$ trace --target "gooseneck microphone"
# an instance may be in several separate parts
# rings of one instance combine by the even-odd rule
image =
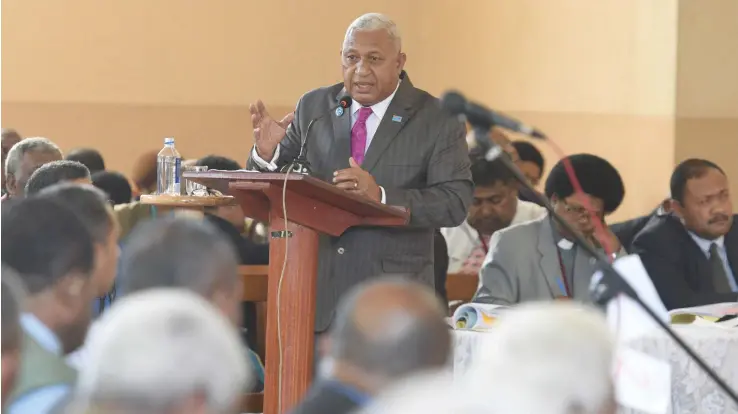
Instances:
[[[300,151],[297,157],[293,161],[282,168],[281,172],[290,172],[307,175],[311,175],[312,173],[309,162],[307,159],[307,145],[309,133],[314,123],[335,111],[337,117],[341,117],[350,107],[352,103],[352,99],[350,95],[346,95],[341,97],[337,104],[333,106],[327,111],[321,115],[313,119],[309,122],[305,132],[301,138],[301,142]]]
[[[465,115],[467,120],[471,125],[484,128],[489,128],[496,126],[516,132],[524,134],[534,138],[543,139],[547,138],[542,132],[515,119],[487,108],[482,105],[468,101],[462,94],[452,91],[446,93],[441,99],[441,104],[443,108],[456,115]]]

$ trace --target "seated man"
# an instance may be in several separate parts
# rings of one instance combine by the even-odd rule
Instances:
[[[108,200],[113,206],[121,204],[131,203],[133,198],[133,192],[129,180],[123,175],[117,172],[105,171],[98,171],[100,172],[93,173],[91,179],[94,186],[101,189],[108,195]]]
[[[451,340],[448,327],[444,320],[445,313],[432,290],[416,282],[400,279],[380,279],[363,283],[352,290],[340,300],[336,316],[323,345],[329,369],[315,382],[302,402],[293,410],[293,414],[339,414],[348,413],[369,403],[379,392],[390,384],[414,374],[445,367],[451,351]]]
[[[544,171],[544,158],[540,151],[532,144],[526,141],[515,141],[511,143],[515,148],[518,154],[520,160],[517,164],[520,169],[529,181],[533,187],[538,186]]]
[[[63,356],[75,350],[82,344],[88,328],[91,316],[90,303],[94,297],[97,289],[92,277],[95,265],[93,240],[84,224],[72,210],[52,200],[39,198],[28,198],[2,207],[2,262],[19,273],[28,291],[25,309],[20,321],[24,332],[21,355],[20,371],[13,389],[8,398],[8,414],[45,414],[58,404],[69,392],[76,378],[76,371],[65,363]]]
[[[123,296],[157,288],[179,288],[192,291],[205,298],[217,308],[236,326],[241,326],[241,299],[243,291],[243,283],[238,273],[238,262],[232,245],[216,228],[204,221],[185,218],[169,218],[152,220],[140,226],[130,236],[122,253],[119,282],[119,289]],[[98,325],[94,324],[84,347],[70,361],[81,370],[87,363],[89,356],[87,345],[90,341],[94,341]],[[257,356],[248,353],[253,363],[254,377],[263,381],[263,369]]]
[[[25,191],[27,181],[35,170],[44,164],[62,159],[62,153],[58,146],[48,139],[38,137],[36,138],[28,138],[19,142],[11,147],[8,153],[3,173],[5,174],[5,184],[7,192],[4,198],[23,198]]]
[[[645,228],[647,224],[656,218],[667,215],[671,212],[671,198],[667,198],[662,201],[658,207],[649,214],[614,224],[611,226],[612,230],[618,238],[626,251],[631,252],[632,250],[632,246],[636,236]]]
[[[117,221],[110,206],[106,203],[106,195],[100,190],[90,185],[67,183],[60,183],[41,190],[37,197],[47,198],[57,202],[71,209],[83,222],[92,236],[95,248],[95,269],[93,275],[94,281],[97,286],[96,292],[97,296],[93,303],[93,312],[96,316],[112,304],[115,294],[114,284],[120,250],[117,242],[119,231]]]
[[[251,377],[248,372],[237,333],[227,319],[199,295],[180,289],[153,289],[124,298],[101,318],[98,334],[90,344],[91,349],[89,362],[80,372],[73,409],[78,403],[84,413],[172,414],[239,413],[242,390],[249,385]]]
[[[65,182],[70,182],[84,184],[91,184],[91,176],[89,170],[81,163],[74,161],[61,160],[47,163],[35,170],[28,180],[25,189],[25,195],[29,196],[33,195],[46,188],[58,183]]]
[[[677,166],[670,179],[673,215],[660,217],[648,224],[635,239],[632,252],[639,255],[667,309],[674,309],[716,303],[738,301],[738,226],[735,222],[727,178],[722,169],[710,161],[698,159],[688,159]]]
[[[593,257],[573,243],[573,236],[567,233],[552,219],[547,215],[536,220],[496,232],[490,242],[490,249],[480,274],[480,286],[474,298],[476,302],[510,305],[527,301],[566,298],[589,301],[590,280],[596,268]],[[605,216],[618,208],[624,196],[624,186],[618,171],[606,160],[590,154],[579,154],[568,157],[584,192],[576,193],[561,160],[555,165],[546,181],[545,192],[555,210],[579,233],[597,247],[604,247],[606,252],[624,254],[618,239],[605,224]],[[604,226],[604,235],[596,231],[595,220]]]
[[[98,150],[90,148],[79,148],[71,150],[64,159],[81,163],[87,167],[91,174],[93,174],[101,171],[105,171],[105,163],[102,156]]]
[[[9,390],[14,389],[16,378],[20,369],[20,359],[23,333],[20,323],[20,316],[24,294],[24,289],[21,281],[13,269],[3,265],[1,282],[2,286],[0,292],[2,297],[0,301],[2,322],[1,351],[2,361],[0,365],[2,372],[0,386],[2,390],[2,401],[0,401],[0,410],[4,409],[6,400],[10,393]]]
[[[458,227],[441,229],[442,233],[446,239],[449,252],[449,260],[448,273],[459,273],[478,274],[488,250],[490,239],[495,232],[513,225],[533,220],[545,215],[545,209],[535,204],[518,199],[518,183],[512,174],[501,161],[488,161],[481,158],[474,161],[471,167],[472,176],[475,186],[473,202],[469,209],[467,220]]]

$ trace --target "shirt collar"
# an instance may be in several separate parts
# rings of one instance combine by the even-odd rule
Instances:
[[[698,246],[704,253],[709,255],[710,246],[715,242],[718,246],[721,250],[724,246],[724,235],[716,239],[712,240],[705,239],[701,237],[690,231],[688,233]]]
[[[374,115],[375,115],[381,120],[384,116],[391,102],[396,94],[400,84],[402,80],[399,80],[395,91],[389,96],[382,101],[370,106]],[[351,113],[354,117],[361,107],[363,106],[356,101],[352,100]]]
[[[62,353],[62,346],[60,341],[54,332],[46,326],[35,316],[29,313],[23,313],[20,317],[20,323],[25,332],[35,340],[40,345],[46,350],[60,356]]]
[[[548,220],[552,230],[553,237],[559,249],[566,250],[566,251],[571,250],[577,246],[573,242],[563,237],[557,229],[553,219]]]

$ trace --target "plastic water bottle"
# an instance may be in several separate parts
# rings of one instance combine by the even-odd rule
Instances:
[[[180,179],[181,157],[174,145],[174,138],[164,138],[165,147],[158,153],[157,162],[157,194],[180,195]]]

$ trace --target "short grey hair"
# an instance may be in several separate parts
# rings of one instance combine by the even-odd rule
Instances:
[[[426,286],[407,278],[382,276],[353,288],[340,300],[336,313],[336,317],[329,335],[331,341],[330,356],[337,360],[346,361],[367,372],[377,374],[387,378],[401,378],[411,374],[437,368],[446,364],[451,351],[451,337],[440,304],[434,292]],[[394,287],[407,291],[415,297],[415,307],[398,308],[387,315],[386,323],[381,333],[369,332],[357,322],[357,312],[364,293],[373,288]]]
[[[222,232],[204,219],[195,219],[184,217],[167,217],[153,220],[137,227],[127,239],[120,261],[120,289],[123,295],[152,288],[172,287],[188,289],[209,298],[216,289],[230,288],[238,281],[238,259],[232,243]]]
[[[9,150],[5,166],[5,176],[11,174],[15,176],[18,169],[23,158],[27,153],[36,151],[50,153],[55,153],[59,155],[59,159],[63,157],[61,149],[53,142],[47,138],[39,137],[35,137],[25,139],[17,143]]]
[[[209,412],[224,413],[233,409],[252,379],[247,367],[246,354],[235,327],[207,301],[194,293],[181,289],[154,289],[123,298],[101,316],[95,334],[89,338],[89,358],[79,374],[77,385],[77,398],[93,406],[109,406],[136,412],[169,412],[194,395],[203,395]]]
[[[614,353],[614,341],[603,314],[595,309],[571,303],[553,302],[524,304],[507,312],[480,346],[481,353],[476,366],[470,371],[468,387],[481,387],[470,391],[470,395],[481,391],[496,408],[495,413],[539,413],[564,414],[569,413],[596,414],[606,412],[613,407],[614,395],[612,372]]]
[[[366,31],[385,30],[393,41],[395,42],[398,51],[401,51],[401,36],[398,28],[394,21],[387,16],[379,13],[368,13],[359,17],[351,23],[346,32],[344,39],[343,46],[345,46],[352,35],[356,31]]]

